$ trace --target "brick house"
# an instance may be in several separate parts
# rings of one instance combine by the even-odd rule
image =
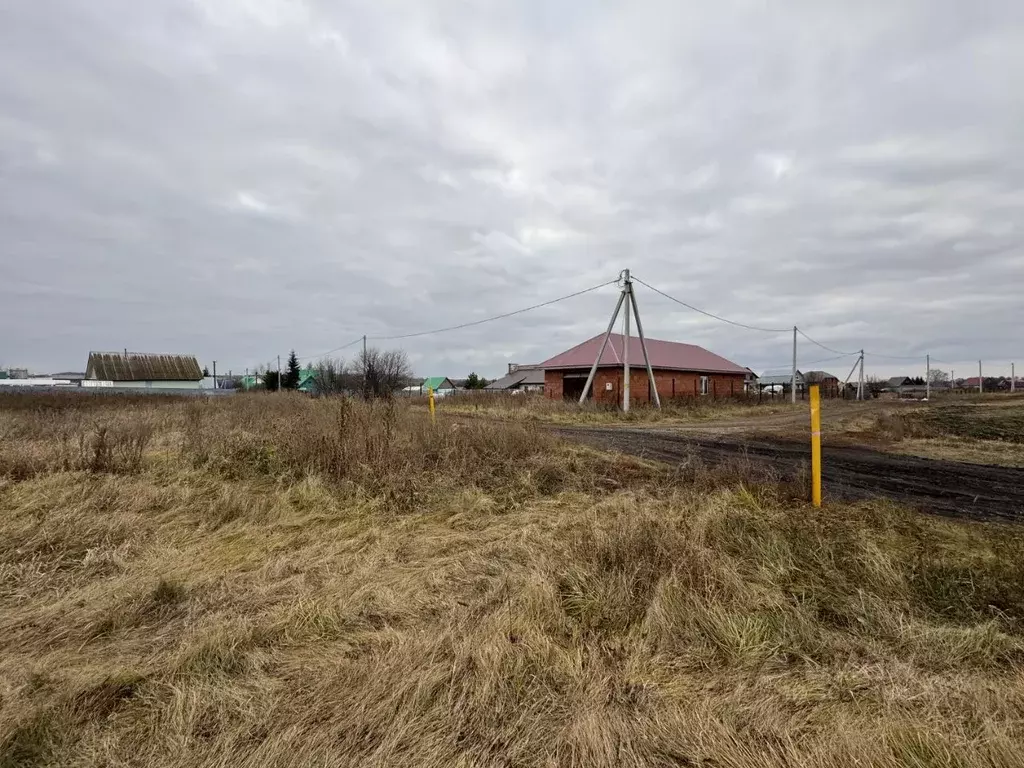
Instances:
[[[698,346],[647,338],[648,351],[659,395],[663,401],[686,397],[723,397],[742,394],[749,370]],[[601,346],[603,333],[590,339],[540,364],[544,371],[544,392],[548,399],[578,399],[582,393],[587,377]],[[598,367],[591,393],[591,399],[598,403],[613,404],[621,403],[623,379],[622,357],[624,338],[621,334],[612,334]],[[647,403],[652,401],[649,382],[639,338],[630,336],[628,349],[630,365],[630,391],[632,403]]]

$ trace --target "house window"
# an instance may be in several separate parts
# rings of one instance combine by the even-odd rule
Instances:
[[[700,394],[704,395],[708,394],[709,388],[709,376],[700,376]]]

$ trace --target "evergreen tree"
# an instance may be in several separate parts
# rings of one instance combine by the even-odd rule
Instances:
[[[301,377],[301,371],[297,356],[293,349],[289,356],[286,370],[282,376],[281,386],[285,389],[294,390],[298,388]]]

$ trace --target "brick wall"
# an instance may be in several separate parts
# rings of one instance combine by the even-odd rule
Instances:
[[[544,393],[546,398],[557,400],[563,399],[563,371],[545,371],[544,382]]]
[[[659,395],[663,401],[699,396],[699,380],[702,375],[707,375],[709,380],[707,397],[725,397],[743,393],[744,374],[705,374],[654,369],[654,374]],[[593,397],[596,402],[606,404],[617,404],[622,402],[622,368],[600,368],[595,376]],[[649,382],[645,368],[631,367],[631,403],[646,403],[650,401]],[[563,399],[563,371],[545,371],[545,396],[551,399]]]

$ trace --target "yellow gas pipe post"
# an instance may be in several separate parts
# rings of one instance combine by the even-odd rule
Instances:
[[[812,502],[815,507],[820,507],[822,502],[821,469],[821,429],[819,385],[810,385],[810,394],[811,434],[812,466]]]
[[[428,387],[428,396],[429,410],[432,424],[436,423],[435,412],[435,401],[434,392],[432,388]]]

